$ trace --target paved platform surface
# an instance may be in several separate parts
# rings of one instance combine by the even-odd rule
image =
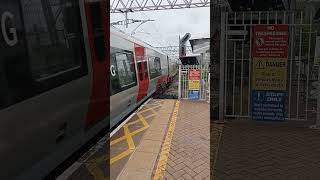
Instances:
[[[140,144],[132,154],[118,177],[118,180],[135,180],[139,179],[143,180],[154,179],[161,179],[161,177],[166,180],[177,179],[210,179],[210,144],[209,139],[210,135],[209,120],[209,104],[206,102],[188,101],[164,100],[164,103],[162,107],[157,113],[158,114],[150,124],[150,126],[141,139]]]
[[[168,158],[166,168],[164,175],[165,180],[181,179],[192,180],[192,179],[199,180],[205,179],[210,180],[210,127],[209,108],[209,104],[205,102],[197,101],[183,101],[182,99],[180,106],[175,129],[173,135]]]
[[[226,179],[230,180],[237,179],[255,179],[260,180],[265,179],[302,180],[315,180],[320,179],[320,131],[310,129],[305,126],[287,123],[275,123],[257,122],[245,120],[238,121],[234,120],[223,125],[222,131],[220,128],[221,137],[219,144],[212,144],[212,147],[218,148],[218,154],[211,156],[215,159],[213,172],[215,180]],[[216,133],[215,138],[219,138],[217,125],[211,126],[212,136]]]
[[[158,154],[159,154],[160,150],[168,125],[169,120],[173,110],[175,100],[162,100],[163,103],[160,109],[156,113],[155,117],[149,124],[149,126],[141,137],[140,142],[135,148],[132,152],[129,158],[120,171],[116,176],[116,172],[111,170],[111,175],[112,179],[116,178],[119,180],[127,180],[125,179],[132,180],[147,180],[151,179],[152,171],[156,162]],[[153,101],[159,101],[158,99]]]
[[[121,128],[111,137],[110,142],[110,150],[106,145],[108,138],[107,136],[102,139],[93,147],[78,160],[59,177],[58,180],[115,180],[123,169],[128,160],[134,151],[136,150],[140,143],[141,138],[146,131],[149,127],[149,124],[155,119],[158,114],[158,112],[163,106],[167,107],[162,109],[172,110],[174,101],[173,100],[165,102],[162,100],[156,100],[152,99],[140,109],[129,119],[125,125]],[[106,173],[108,172],[107,168],[110,168],[109,175]],[[109,165],[106,163],[110,163]]]
[[[59,180],[139,180],[160,179],[161,176],[164,180],[178,179],[210,179],[210,146],[209,107],[209,103],[201,101],[188,101],[184,100],[180,101],[173,99],[152,99],[123,125],[110,139],[110,151],[106,150],[107,137],[103,138],[88,152],[75,163]],[[110,176],[107,175],[107,163],[110,163]]]

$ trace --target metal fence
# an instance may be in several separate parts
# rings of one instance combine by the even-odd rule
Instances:
[[[224,74],[220,75],[220,80],[224,83],[224,87],[220,87],[219,103],[220,107],[224,117],[228,117],[251,118],[251,113],[252,68],[253,64],[252,59],[252,46],[253,26],[262,24],[273,25],[284,24],[289,26],[288,69],[287,89],[288,95],[287,109],[288,115],[287,120],[306,120],[312,115],[316,108],[316,102],[314,98],[309,95],[312,88],[312,83],[318,80],[318,75],[319,67],[314,62],[315,47],[317,34],[319,34],[319,25],[313,24],[312,13],[306,14],[302,12],[292,11],[267,11],[265,12],[223,12],[221,16],[221,27],[220,46],[224,48],[220,48],[220,68],[223,69]]]
[[[200,100],[204,100],[209,101],[210,93],[210,87],[209,78],[210,80],[209,65],[207,64],[205,65],[179,65],[179,86],[178,95],[179,99],[187,99]],[[197,81],[195,86],[197,86],[198,87],[190,87],[195,85],[190,84],[191,78],[190,80],[191,75],[190,72],[192,71],[197,71],[199,74],[199,80],[194,80]]]

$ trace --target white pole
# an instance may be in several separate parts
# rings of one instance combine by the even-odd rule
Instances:
[[[181,64],[179,64],[179,73],[178,77],[179,75],[178,79],[179,77],[178,84],[178,98],[181,99]]]
[[[209,104],[211,99],[210,92],[210,73],[209,71],[208,78],[208,87],[207,92],[208,90],[208,95],[209,97],[208,96],[209,102]]]

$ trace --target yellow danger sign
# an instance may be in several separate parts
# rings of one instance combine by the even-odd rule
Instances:
[[[254,58],[253,61],[253,71],[252,88],[256,90],[286,90],[287,80],[287,59],[285,58]]]
[[[200,81],[198,80],[189,80],[188,82],[189,90],[199,90],[200,88]]]

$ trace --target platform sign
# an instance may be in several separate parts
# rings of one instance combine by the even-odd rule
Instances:
[[[199,90],[189,90],[188,94],[188,98],[192,100],[198,100],[199,98]]]
[[[189,80],[188,83],[189,90],[199,90],[200,88],[200,80]]]
[[[283,59],[263,58],[256,58],[253,63],[253,80],[252,85],[254,90],[281,90],[285,91],[286,90],[287,80],[287,59]]]
[[[193,69],[189,70],[189,80],[200,80],[200,70],[198,69]]]
[[[254,36],[252,56],[255,58],[271,58],[269,57],[276,58],[288,58],[288,25],[258,25],[254,26]]]
[[[252,117],[254,120],[271,121],[284,121],[287,115],[285,106],[287,97],[287,93],[282,91],[259,91],[253,90],[252,95]]]
[[[287,85],[288,57],[288,25],[256,25],[254,28],[252,52],[253,62],[252,73],[253,71],[252,84],[252,115],[253,119],[258,120],[279,121],[283,121],[287,115],[285,110],[286,108],[287,91],[286,93]]]
[[[188,87],[189,90],[200,90],[200,70],[198,69],[192,69],[190,70],[189,71]]]

